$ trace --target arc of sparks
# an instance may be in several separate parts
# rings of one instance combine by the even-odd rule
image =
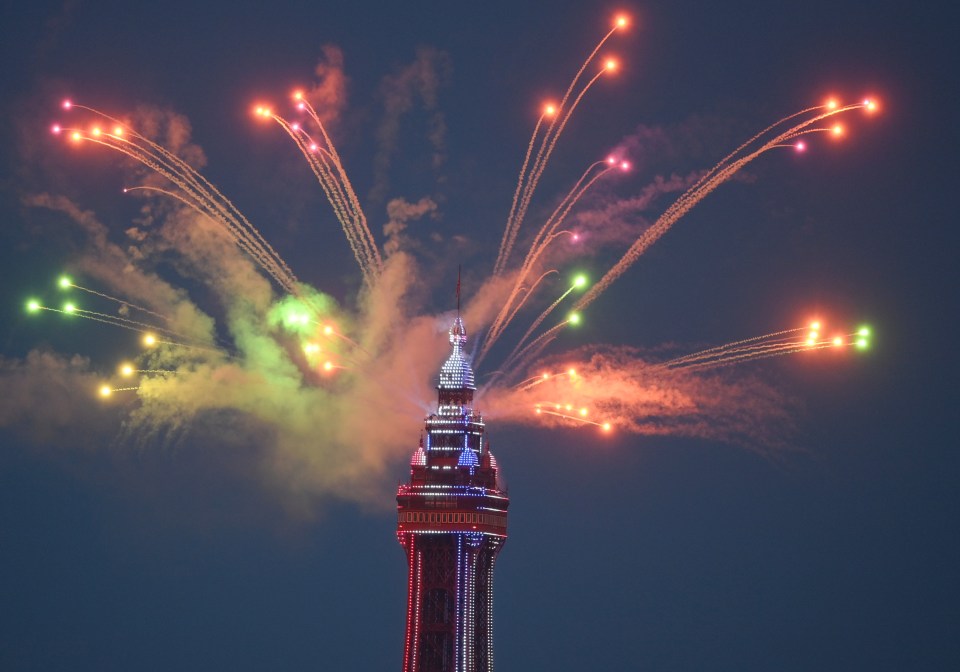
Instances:
[[[574,89],[586,70],[604,45],[614,33],[626,26],[628,22],[625,16],[618,16],[609,32],[602,38],[585,60],[571,81],[559,105],[555,107],[549,106],[540,117],[535,127],[520,171],[512,205],[493,272],[495,277],[504,271],[531,198],[556,143],[572,113],[585,93],[606,69],[600,71],[583,89],[571,107],[561,119],[561,115]],[[545,115],[552,119],[541,140],[540,146],[533,164],[527,174],[529,157]]]
[[[170,317],[139,305],[127,300],[116,297],[82,286],[75,284],[69,276],[61,276],[58,280],[58,287],[65,289],[72,288],[109,300],[163,320],[169,323]]]
[[[115,125],[112,130],[104,130],[97,126],[90,130],[54,126],[54,133],[64,133],[74,141],[87,141],[100,145],[129,157],[170,181],[183,192],[183,199],[194,204],[196,210],[202,211],[221,226],[241,249],[248,253],[286,291],[299,296],[298,280],[284,260],[240,211],[208,180],[188,163],[172,152],[141,134],[124,122],[89,106],[64,101],[64,109],[82,109]]]

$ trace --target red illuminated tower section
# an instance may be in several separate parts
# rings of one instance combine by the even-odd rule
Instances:
[[[406,552],[409,567],[408,596],[403,672],[488,672],[493,669],[492,642],[493,572],[496,556],[506,539],[508,497],[501,484],[497,464],[485,441],[483,419],[471,406],[475,389],[474,375],[463,349],[467,335],[459,315],[450,330],[452,353],[440,371],[438,409],[425,420],[425,436],[412,457],[410,482],[398,487],[398,537]]]

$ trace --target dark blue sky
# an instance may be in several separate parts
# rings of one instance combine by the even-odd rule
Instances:
[[[583,166],[643,126],[667,129],[674,155],[632,157],[641,170],[615,187],[620,194],[636,193],[657,174],[706,168],[755,130],[828,94],[880,97],[884,112],[871,120],[851,119],[844,143],[818,143],[807,156],[769,156],[750,168],[749,179],[723,186],[676,226],[592,307],[586,326],[565,343],[714,345],[794,325],[814,311],[873,325],[878,335],[868,357],[768,360],[751,368],[795,402],[792,449],[769,457],[711,440],[598,435],[587,429],[547,430],[489,427],[511,494],[510,538],[497,564],[495,651],[498,670],[952,670],[960,668],[960,469],[955,422],[957,272],[953,196],[958,177],[954,16],[908,11],[903,3],[664,3],[625,6],[640,25],[610,45],[625,63],[622,75],[597,87],[570,129],[543,185],[545,202],[577,178]],[[309,78],[325,43],[343,48],[350,97],[338,142],[373,224],[385,222],[383,201],[370,197],[383,103],[378,84],[426,46],[444,53],[449,70],[436,101],[447,125],[444,167],[430,167],[427,114],[416,110],[403,121],[386,193],[438,199],[443,213],[436,230],[470,235],[466,277],[476,279],[492,265],[522,154],[541,99],[563,88],[620,6],[569,2],[427,3],[383,9],[368,3],[40,3],[4,10],[0,39],[2,114],[0,341],[7,364],[39,346],[113,365],[100,330],[53,332],[22,315],[23,298],[55,277],[75,246],[50,217],[19,205],[24,192],[67,194],[122,231],[131,215],[109,159],[74,159],[44,135],[65,93],[110,110],[165,104],[188,116],[210,162],[204,173],[231,195],[304,279],[349,302],[359,281],[318,190],[274,128],[267,132],[250,119],[250,104],[265,97],[278,101]],[[366,508],[330,500],[310,521],[292,517],[257,477],[256,460],[217,436],[195,436],[185,445],[130,450],[107,437],[102,446],[63,450],[5,403],[0,437],[0,670],[388,670],[400,667],[406,566],[394,535],[393,490]],[[92,423],[108,428],[121,420],[91,404]],[[603,256],[587,263],[596,275]]]

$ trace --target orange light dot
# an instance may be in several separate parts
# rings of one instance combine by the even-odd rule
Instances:
[[[825,106],[829,109],[832,110],[837,108],[838,107],[838,103],[836,99],[827,99]]]
[[[583,417],[585,417],[588,413],[588,409],[586,408],[582,408],[579,410],[579,414]]]
[[[618,67],[618,62],[613,59],[608,59],[605,63],[605,70],[611,71],[611,72],[615,71]]]
[[[574,368],[570,368],[569,370],[568,368],[568,373],[571,377],[576,376],[576,371]]]
[[[624,27],[628,24],[628,20],[626,16],[621,15],[616,18],[616,26],[619,27]]]
[[[98,127],[94,127],[92,130],[92,135],[97,136],[101,135],[101,129]]]
[[[611,429],[612,428],[610,423],[608,421],[607,423],[603,423],[602,428],[605,431],[610,431]]]
[[[556,112],[556,107],[552,104],[547,104],[544,109],[544,114],[547,116],[553,116]]]
[[[808,346],[812,346],[816,344],[816,339],[813,337],[811,337],[807,339],[806,343]]]
[[[298,90],[298,91],[294,92],[293,97],[296,100],[302,100],[303,96],[303,92]]]
[[[842,346],[844,342],[843,338],[839,336],[833,338],[833,345],[836,346]]]
[[[549,378],[549,374],[547,373],[543,373],[541,378],[545,380]]]
[[[843,134],[844,130],[843,126],[839,124],[836,124],[831,130],[832,134],[835,136],[839,136]]]
[[[536,408],[535,411],[536,414],[542,414],[542,410],[540,408]]]
[[[573,408],[572,404],[567,404],[565,408],[566,408],[567,411],[572,411],[573,409]]]
[[[333,363],[329,361],[328,361],[324,363],[323,367],[325,371],[331,371],[334,367]]]
[[[72,140],[77,141],[81,140],[81,135],[79,132],[75,131],[71,136]]]
[[[326,335],[330,335],[333,334],[333,327],[329,326],[324,327],[323,333]]]
[[[815,321],[810,324],[810,329],[814,331],[818,331],[821,327],[821,325],[820,321]]]

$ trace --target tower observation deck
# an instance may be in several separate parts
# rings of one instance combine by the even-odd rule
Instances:
[[[463,349],[467,336],[459,315],[449,331],[452,352],[440,371],[437,412],[425,418],[425,436],[412,456],[410,482],[399,486],[397,495],[398,511],[397,536],[406,553],[409,569],[403,672],[489,672],[493,669],[492,642],[493,571],[495,559],[507,536],[507,510],[509,501],[500,479],[497,463],[484,437],[484,425],[481,415],[471,408],[475,389],[474,374]]]

